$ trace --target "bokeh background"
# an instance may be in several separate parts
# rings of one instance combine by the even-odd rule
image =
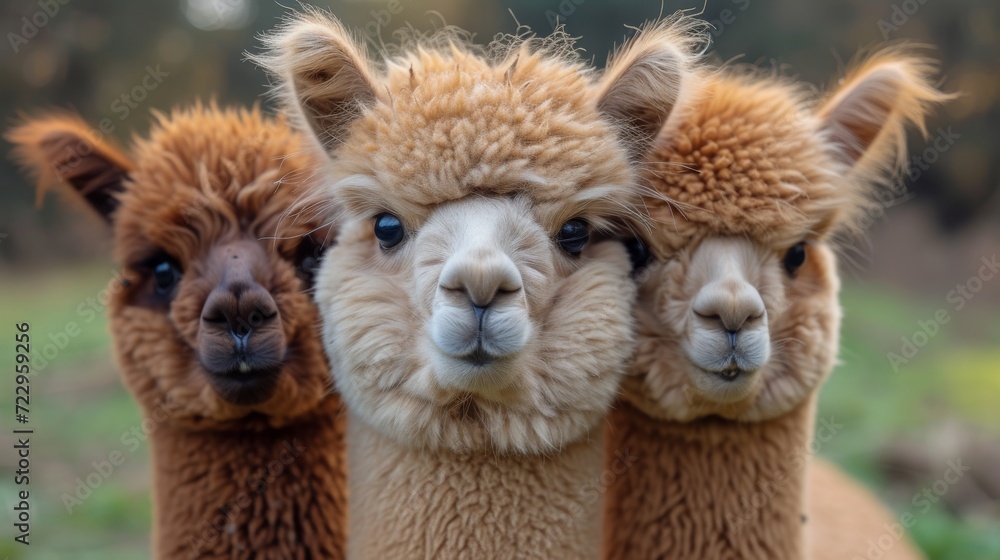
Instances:
[[[823,389],[819,416],[844,426],[817,450],[872,488],[899,515],[910,512],[917,521],[909,531],[930,558],[1000,559],[1000,275],[976,279],[984,262],[1000,252],[1000,141],[1000,3],[986,0],[709,0],[701,17],[713,23],[711,57],[719,62],[751,63],[825,88],[860,48],[903,39],[925,42],[942,62],[943,88],[964,94],[930,119],[930,138],[911,137],[912,164],[905,193],[879,206],[866,236],[843,247],[845,321],[841,365]],[[6,157],[0,163],[0,362],[3,366],[0,400],[4,426],[13,426],[14,322],[30,321],[36,350],[31,405],[33,522],[30,547],[14,544],[12,530],[14,456],[9,428],[1,431],[0,556],[15,558],[140,558],[148,556],[150,509],[147,447],[127,445],[122,436],[141,426],[142,415],[118,382],[102,313],[101,292],[114,273],[108,232],[100,221],[66,198],[52,194],[37,208],[33,187]],[[276,3],[241,0],[192,0],[145,2],[118,0],[11,0],[0,6],[0,77],[0,110],[6,127],[18,114],[53,107],[73,108],[92,124],[108,118],[122,144],[149,128],[150,112],[215,97],[223,104],[254,104],[267,89],[263,74],[243,59],[243,51],[257,48],[256,34],[273,26],[285,9]],[[422,32],[453,24],[475,32],[479,43],[516,28],[515,20],[547,35],[558,20],[597,64],[640,22],[680,9],[702,10],[701,1],[575,0],[356,0],[320,3],[354,27],[375,47],[394,42],[394,31],[410,26]],[[91,489],[85,482],[116,449],[127,459]],[[970,468],[955,484],[941,484],[951,460]],[[161,76],[155,87],[123,99],[153,70]],[[931,490],[934,501],[913,501],[925,489]],[[77,335],[64,334],[71,321],[81,327]],[[943,309],[948,322],[931,325]],[[83,502],[66,507],[69,495]]]

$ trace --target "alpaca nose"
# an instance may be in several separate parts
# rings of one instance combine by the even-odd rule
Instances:
[[[442,289],[455,292],[464,292],[477,315],[477,319],[481,321],[485,309],[495,302],[499,295],[519,292],[523,286],[521,274],[511,259],[503,252],[493,249],[479,249],[465,252],[449,259],[441,273],[439,284]]]
[[[246,354],[249,336],[254,332],[277,321],[278,314],[276,304],[270,293],[258,284],[239,280],[231,282],[225,282],[215,288],[208,297],[202,311],[202,322],[208,326],[227,329],[233,338],[238,352]]]
[[[234,404],[251,405],[264,402],[276,392],[284,365],[288,345],[275,297],[257,281],[270,275],[268,255],[258,243],[251,241],[238,241],[216,247],[207,260],[203,273],[205,279],[215,284],[201,309],[200,326],[197,333],[199,359],[207,374],[208,381],[222,398]]]
[[[201,317],[204,325],[218,329],[226,329],[232,336],[237,348],[245,352],[250,334],[259,329],[275,322],[277,318],[277,305],[269,291],[259,284],[255,278],[255,272],[260,272],[261,265],[268,262],[266,254],[255,242],[236,242],[218,248],[211,259],[217,273],[217,283],[204,304]]]
[[[757,289],[743,279],[730,278],[729,279],[712,282],[702,288],[695,296],[692,307],[695,314],[705,320],[717,323],[726,330],[731,342],[735,345],[735,337],[747,324],[764,316],[765,312],[764,303]]]

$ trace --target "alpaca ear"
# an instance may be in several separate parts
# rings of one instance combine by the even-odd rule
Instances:
[[[347,128],[363,109],[374,104],[376,100],[376,73],[371,67],[364,49],[352,37],[342,24],[330,17],[313,11],[293,16],[264,38],[265,52],[250,58],[270,73],[277,80],[276,89],[286,108],[299,116],[325,150],[332,153],[344,140]]]
[[[113,211],[118,207],[117,195],[124,190],[124,181],[133,167],[131,160],[111,143],[103,140],[78,117],[71,115],[52,115],[28,120],[6,132],[5,138],[15,146],[14,156],[37,180],[37,202],[40,204],[48,187],[56,183],[62,183],[71,187],[110,224]]]
[[[691,54],[693,44],[698,43],[694,25],[684,20],[670,19],[642,29],[610,58],[600,85],[597,106],[600,111],[612,119],[618,127],[632,161],[640,161],[678,103],[683,85],[692,77],[695,56]]]
[[[910,55],[896,48],[878,52],[861,63],[819,109],[820,125],[836,158],[853,169],[884,176],[890,175],[906,161],[906,126],[915,126],[926,137],[925,119],[932,105],[940,103],[954,97],[939,91],[930,80],[936,68],[930,60]]]

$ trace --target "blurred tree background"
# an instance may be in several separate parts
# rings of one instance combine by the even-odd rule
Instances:
[[[1000,142],[994,141],[1000,118],[1000,5],[992,0],[710,0],[701,17],[713,23],[711,57],[717,62],[748,63],[825,88],[861,48],[904,39],[929,44],[927,54],[942,61],[943,88],[963,95],[931,118],[928,138],[911,138],[912,162],[905,194],[881,205],[865,238],[843,246],[845,324],[840,368],[823,389],[820,416],[844,424],[846,429],[819,450],[870,486],[900,514],[911,512],[917,519],[910,531],[931,559],[1000,558],[1000,314],[1000,280],[971,281],[1000,246]],[[69,320],[84,323],[81,331],[33,379],[37,428],[32,483],[35,506],[31,549],[12,544],[11,522],[3,522],[0,555],[18,558],[133,558],[147,556],[149,517],[147,449],[142,445],[94,489],[84,481],[112,451],[123,447],[122,435],[141,423],[139,412],[121,387],[111,362],[103,317],[83,322],[79,306],[96,297],[113,274],[109,237],[102,224],[62,197],[51,194],[39,208],[30,183],[7,158],[0,160],[0,300],[4,329],[16,321],[31,321],[35,340],[56,340]],[[0,76],[4,124],[51,107],[72,108],[96,127],[104,118],[121,144],[148,130],[151,112],[213,98],[224,104],[265,103],[266,79],[242,54],[257,47],[256,34],[273,26],[287,9],[275,3],[243,0],[189,0],[150,2],[115,0],[15,0],[0,5]],[[346,0],[319,4],[340,17],[376,48],[393,43],[395,31],[409,26],[424,32],[449,24],[471,30],[481,44],[500,32],[514,32],[518,21],[545,36],[560,22],[597,64],[640,23],[679,9],[703,10],[700,1],[576,0]],[[945,474],[949,462],[960,459],[972,469],[927,507],[913,499]],[[8,435],[0,434],[5,474],[15,465]],[[0,346],[0,364],[13,363],[13,343]],[[13,497],[12,477],[5,475],[0,485],[4,501]],[[925,325],[943,308],[950,320],[934,329]],[[862,541],[857,557],[877,558],[877,550]],[[155,88],[140,88],[147,75],[156,75]],[[3,390],[0,403],[10,411],[10,391]],[[906,363],[892,362],[889,353],[904,355]],[[885,532],[879,528],[868,537],[875,540]]]

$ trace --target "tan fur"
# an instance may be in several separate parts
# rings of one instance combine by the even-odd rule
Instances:
[[[635,457],[632,465],[607,489],[604,557],[620,559],[699,558],[710,560],[765,559],[804,559],[804,537],[802,531],[788,529],[802,527],[805,505],[802,493],[808,460],[806,449],[812,428],[813,402],[807,402],[778,419],[751,423],[733,423],[713,416],[683,423],[658,421],[624,403],[611,412],[606,457],[621,451]]]
[[[569,444],[549,455],[457,453],[444,449],[429,451],[396,444],[375,433],[363,422],[351,422],[348,435],[349,466],[352,477],[352,526],[375,527],[379,530],[354,530],[348,546],[349,557],[356,558],[566,558],[594,558],[600,546],[600,517],[591,513],[600,500],[598,492],[602,471],[602,434],[596,429],[587,439]]]
[[[277,77],[279,94],[332,155],[326,171],[329,189],[317,191],[317,205],[330,198],[346,211],[340,243],[326,257],[317,288],[327,346],[350,416],[349,458],[352,476],[351,555],[360,558],[558,558],[597,554],[600,502],[580,491],[600,476],[598,425],[612,400],[632,349],[633,286],[626,254],[617,243],[590,243],[581,255],[569,255],[552,241],[571,218],[586,220],[594,237],[636,220],[639,188],[631,161],[639,121],[658,128],[667,119],[690,57],[684,26],[652,26],[629,46],[601,79],[555,42],[518,38],[490,55],[451,36],[426,39],[380,65],[368,60],[341,25],[315,13],[291,21],[266,40],[269,50],[257,59]],[[407,232],[399,245],[382,249],[373,232],[374,219],[386,212],[398,217]],[[478,366],[458,348],[466,338],[501,357]],[[470,305],[486,308],[477,328]],[[405,502],[416,509],[401,515],[396,508]],[[434,487],[434,496],[409,497]]]
[[[77,190],[113,223],[116,258],[123,264],[122,280],[112,280],[109,314],[116,359],[126,384],[144,411],[154,462],[154,551],[157,558],[342,558],[346,525],[345,464],[343,456],[343,425],[339,396],[330,392],[330,372],[315,328],[319,317],[300,274],[305,263],[300,254],[309,235],[333,235],[320,221],[290,217],[286,213],[299,197],[314,162],[303,140],[282,120],[267,119],[257,110],[226,110],[200,105],[159,116],[148,138],[138,138],[127,155],[101,139],[76,117],[61,115],[29,120],[9,133],[22,158],[40,178],[42,187],[56,178]],[[205,341],[207,301],[235,270],[244,276],[235,279],[254,289],[255,302],[272,306],[278,332],[265,333],[282,353],[277,380],[264,401],[237,405],[215,390],[203,363],[225,340]],[[170,297],[156,294],[148,257],[166,254],[179,265],[184,275]],[[101,195],[98,205],[89,194]]]
[[[637,316],[639,351],[622,389],[627,403],[612,415],[607,449],[631,448],[634,453],[649,452],[609,492],[605,521],[605,550],[608,558],[700,557],[709,558],[802,558],[806,553],[799,514],[803,513],[806,462],[775,458],[801,457],[811,436],[812,403],[822,381],[835,365],[840,322],[839,283],[831,237],[848,228],[873,188],[892,180],[904,142],[903,127],[913,122],[920,130],[928,107],[947,98],[927,83],[930,63],[892,48],[863,61],[823,105],[815,106],[799,85],[725,71],[703,77],[700,90],[678,103],[677,116],[664,129],[648,158],[647,178],[657,193],[646,202],[657,225],[649,241],[661,263],[653,266],[640,290]],[[792,275],[782,265],[786,251],[804,241],[805,263]],[[780,476],[761,504],[745,516],[744,500]],[[715,366],[710,359],[720,348],[732,353],[730,366]]]
[[[812,560],[841,560],[867,557],[871,542],[877,542],[880,537],[895,530],[904,531],[900,519],[879,502],[872,492],[845,474],[833,464],[819,458],[811,460],[807,483],[807,505],[806,542]],[[906,537],[894,542],[888,549],[882,550],[880,560],[912,560],[924,558]]]

